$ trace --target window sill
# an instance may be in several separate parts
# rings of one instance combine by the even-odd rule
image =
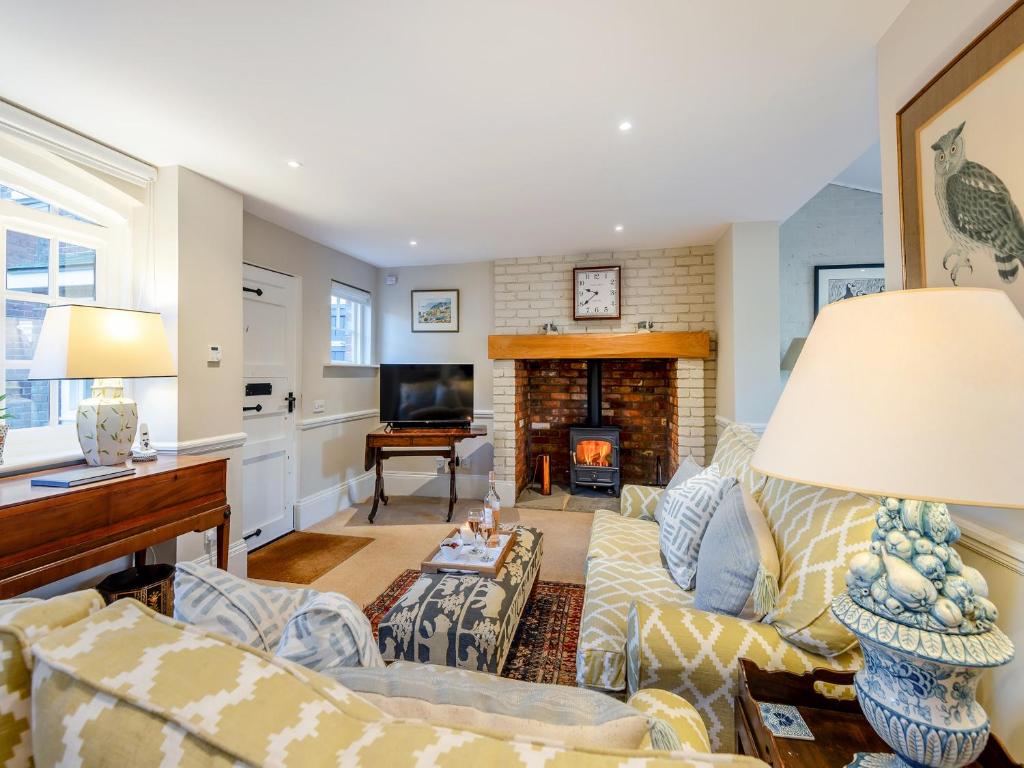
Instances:
[[[84,463],[84,457],[80,449],[74,452],[70,452],[14,456],[12,461],[6,461],[0,465],[0,477],[13,476],[41,470],[50,469]]]
[[[362,368],[377,369],[381,366],[378,364],[368,364],[344,362],[329,362],[324,364],[324,368]]]

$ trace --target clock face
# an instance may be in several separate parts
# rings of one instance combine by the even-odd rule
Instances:
[[[620,267],[612,267],[578,268],[574,269],[574,319],[618,319],[620,315]]]

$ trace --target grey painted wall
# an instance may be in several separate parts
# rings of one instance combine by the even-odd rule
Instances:
[[[812,323],[814,294],[813,277],[814,265],[883,263],[882,196],[876,193],[831,184],[826,186],[791,217],[780,226],[780,361],[793,338],[807,336]]]

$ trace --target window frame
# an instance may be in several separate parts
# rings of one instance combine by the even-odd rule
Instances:
[[[329,314],[328,365],[341,366],[373,365],[373,298],[372,293],[343,282],[331,279]],[[354,326],[351,334],[353,339],[351,360],[336,360],[334,346],[335,325],[334,304],[336,299],[346,301],[359,308],[352,319]]]
[[[104,305],[110,297],[112,274],[108,263],[115,233],[102,223],[87,223],[52,212],[46,212],[27,207],[9,199],[1,199],[0,204],[0,265],[4,269],[0,288],[0,310],[4,323],[4,347],[0,362],[5,392],[8,370],[30,368],[31,360],[8,360],[7,355],[7,301],[21,301],[49,306],[65,304]],[[7,288],[7,239],[9,231],[49,239],[49,246],[46,294]],[[95,250],[95,298],[85,298],[60,296],[59,273],[59,249],[62,242]],[[55,429],[70,428],[74,423],[74,413],[62,413],[67,388],[81,386],[69,381],[64,387],[60,380],[50,380],[49,385],[49,417],[46,426],[17,428],[17,432],[33,442],[46,439]],[[0,183],[63,209],[75,212],[75,207],[60,199],[60,195],[36,192],[18,178],[6,173],[0,176]]]

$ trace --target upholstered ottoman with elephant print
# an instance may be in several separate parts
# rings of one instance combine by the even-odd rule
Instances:
[[[402,660],[436,664],[497,674],[501,671],[526,604],[540,569],[543,534],[540,530],[518,525],[516,542],[496,578],[452,573],[423,574],[381,620],[378,629],[378,646],[385,660]]]

